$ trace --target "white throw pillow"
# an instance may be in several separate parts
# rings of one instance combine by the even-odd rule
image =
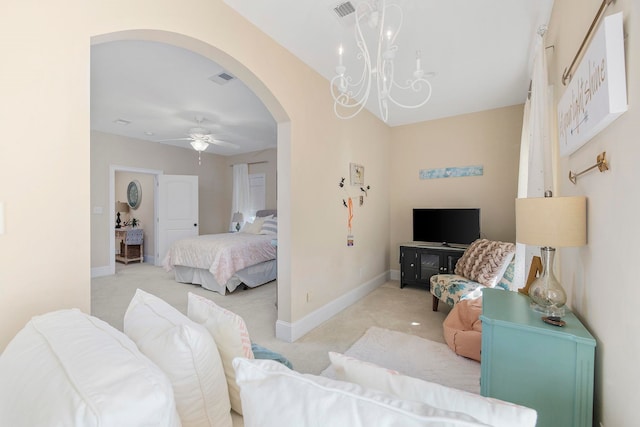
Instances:
[[[237,413],[242,414],[242,410],[239,389],[236,380],[232,362],[235,357],[254,358],[248,331],[245,323],[242,317],[219,306],[211,300],[188,292],[188,318],[204,326],[211,334],[218,348],[222,361],[228,387],[231,406]]]
[[[194,426],[207,426],[226,427],[231,426],[230,404],[223,367],[217,347],[209,332],[202,326],[190,320],[176,309],[159,298],[138,289],[125,313],[124,322],[124,331],[137,344],[141,351],[160,367],[170,379],[172,383],[178,411],[183,427]]]
[[[32,318],[8,345],[0,357],[0,426],[20,427],[81,426],[117,427],[150,425],[172,427],[180,426],[170,381],[161,370],[139,351],[133,342],[121,332],[101,320],[83,313],[76,309],[52,312]]]
[[[244,408],[244,427],[321,426],[374,426],[378,427],[397,426],[409,427],[426,426],[487,426],[466,415],[442,410],[417,402],[398,399],[388,394],[373,390],[366,389],[356,384],[338,381],[312,375],[296,373],[280,363],[270,360],[263,360],[236,358],[233,362]]]
[[[329,356],[337,379],[356,383],[366,388],[370,388],[391,394],[399,398],[418,401],[441,409],[468,414],[480,421],[495,427],[536,427],[537,412],[532,409],[500,400],[489,398],[411,377],[405,376],[379,366],[337,353],[330,352]]]
[[[259,234],[265,221],[274,217],[272,216],[273,215],[265,217],[259,217],[254,219],[253,223],[249,222],[245,223],[240,232],[252,234]]]

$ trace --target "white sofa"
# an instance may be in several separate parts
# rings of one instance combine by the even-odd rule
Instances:
[[[414,379],[338,354],[330,354],[336,372],[343,381],[298,373],[275,361],[253,359],[248,333],[242,319],[201,297],[189,295],[189,316],[185,316],[158,298],[138,290],[125,316],[125,334],[96,318],[76,310],[62,310],[34,317],[13,339],[0,357],[0,425],[16,427],[63,426],[245,426],[250,427],[325,425],[482,426],[535,426],[536,412],[531,409]]]

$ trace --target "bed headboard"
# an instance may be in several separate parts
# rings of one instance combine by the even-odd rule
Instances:
[[[265,217],[271,215],[272,215],[275,217],[277,217],[277,210],[273,209],[266,209],[264,210],[258,210],[256,213],[256,217]]]

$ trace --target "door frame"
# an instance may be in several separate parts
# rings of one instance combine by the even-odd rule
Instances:
[[[109,268],[109,275],[115,275],[115,234],[113,226],[115,223],[116,214],[113,208],[115,205],[115,176],[116,172],[128,172],[154,175],[154,182],[157,182],[157,176],[165,173],[161,170],[157,170],[118,165],[110,165],[109,170],[109,202],[108,206],[110,206],[109,213]],[[157,185],[154,185],[154,209],[153,232],[155,237],[157,218]],[[157,253],[157,239],[154,239],[155,242],[153,254]]]

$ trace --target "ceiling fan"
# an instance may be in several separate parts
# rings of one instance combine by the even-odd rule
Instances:
[[[170,141],[174,141],[185,140],[189,141],[194,150],[198,151],[199,157],[199,164],[200,162],[200,154],[208,148],[209,144],[218,145],[224,147],[235,149],[239,149],[241,147],[234,143],[217,139],[211,134],[211,131],[201,126],[202,122],[206,119],[202,116],[199,115],[194,118],[198,126],[189,129],[186,138],[176,138],[160,140],[157,142]]]

